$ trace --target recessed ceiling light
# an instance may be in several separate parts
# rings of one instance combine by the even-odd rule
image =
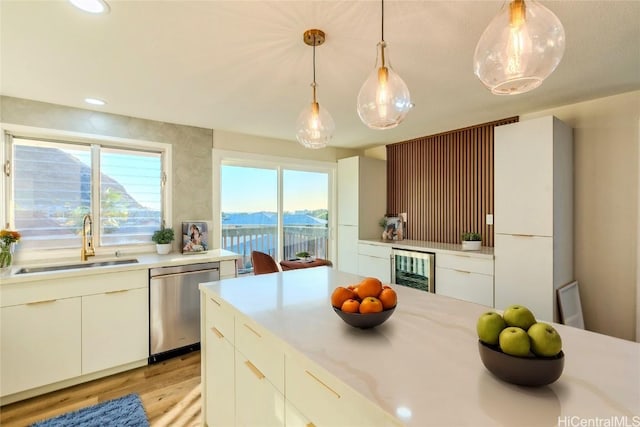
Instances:
[[[108,13],[110,9],[107,3],[103,0],[69,0],[71,4],[80,9],[87,12],[97,14],[101,14]]]
[[[97,105],[101,106],[106,104],[106,101],[96,98],[85,98],[85,102],[92,105]]]

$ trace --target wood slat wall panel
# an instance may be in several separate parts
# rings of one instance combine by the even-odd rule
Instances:
[[[407,231],[406,238],[410,239],[452,243],[459,243],[461,234],[466,231],[473,231],[482,234],[484,246],[494,246],[493,228],[485,223],[486,215],[493,212],[493,149],[494,127],[519,121],[517,116],[492,122],[394,144],[387,145],[387,211],[391,214],[407,212]]]

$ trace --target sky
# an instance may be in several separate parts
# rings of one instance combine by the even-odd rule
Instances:
[[[235,166],[223,165],[221,171],[221,211],[226,212],[242,212],[277,211],[277,170]],[[328,174],[323,172],[311,172],[291,170],[283,170],[283,207],[285,211],[328,209]]]

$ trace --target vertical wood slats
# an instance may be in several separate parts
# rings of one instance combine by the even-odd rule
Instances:
[[[493,227],[486,224],[486,215],[493,212],[493,147],[494,127],[519,121],[517,116],[497,121],[403,142],[387,145],[387,212],[394,214],[407,212],[407,239],[452,243],[459,243],[461,234],[467,231],[481,233],[484,246],[494,246]]]

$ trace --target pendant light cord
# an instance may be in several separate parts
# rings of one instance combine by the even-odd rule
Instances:
[[[316,45],[316,34],[312,37],[314,38],[313,43],[313,85],[312,83],[313,91],[313,102],[315,103],[317,102],[316,97]]]
[[[381,41],[384,42],[384,0],[381,0]]]

